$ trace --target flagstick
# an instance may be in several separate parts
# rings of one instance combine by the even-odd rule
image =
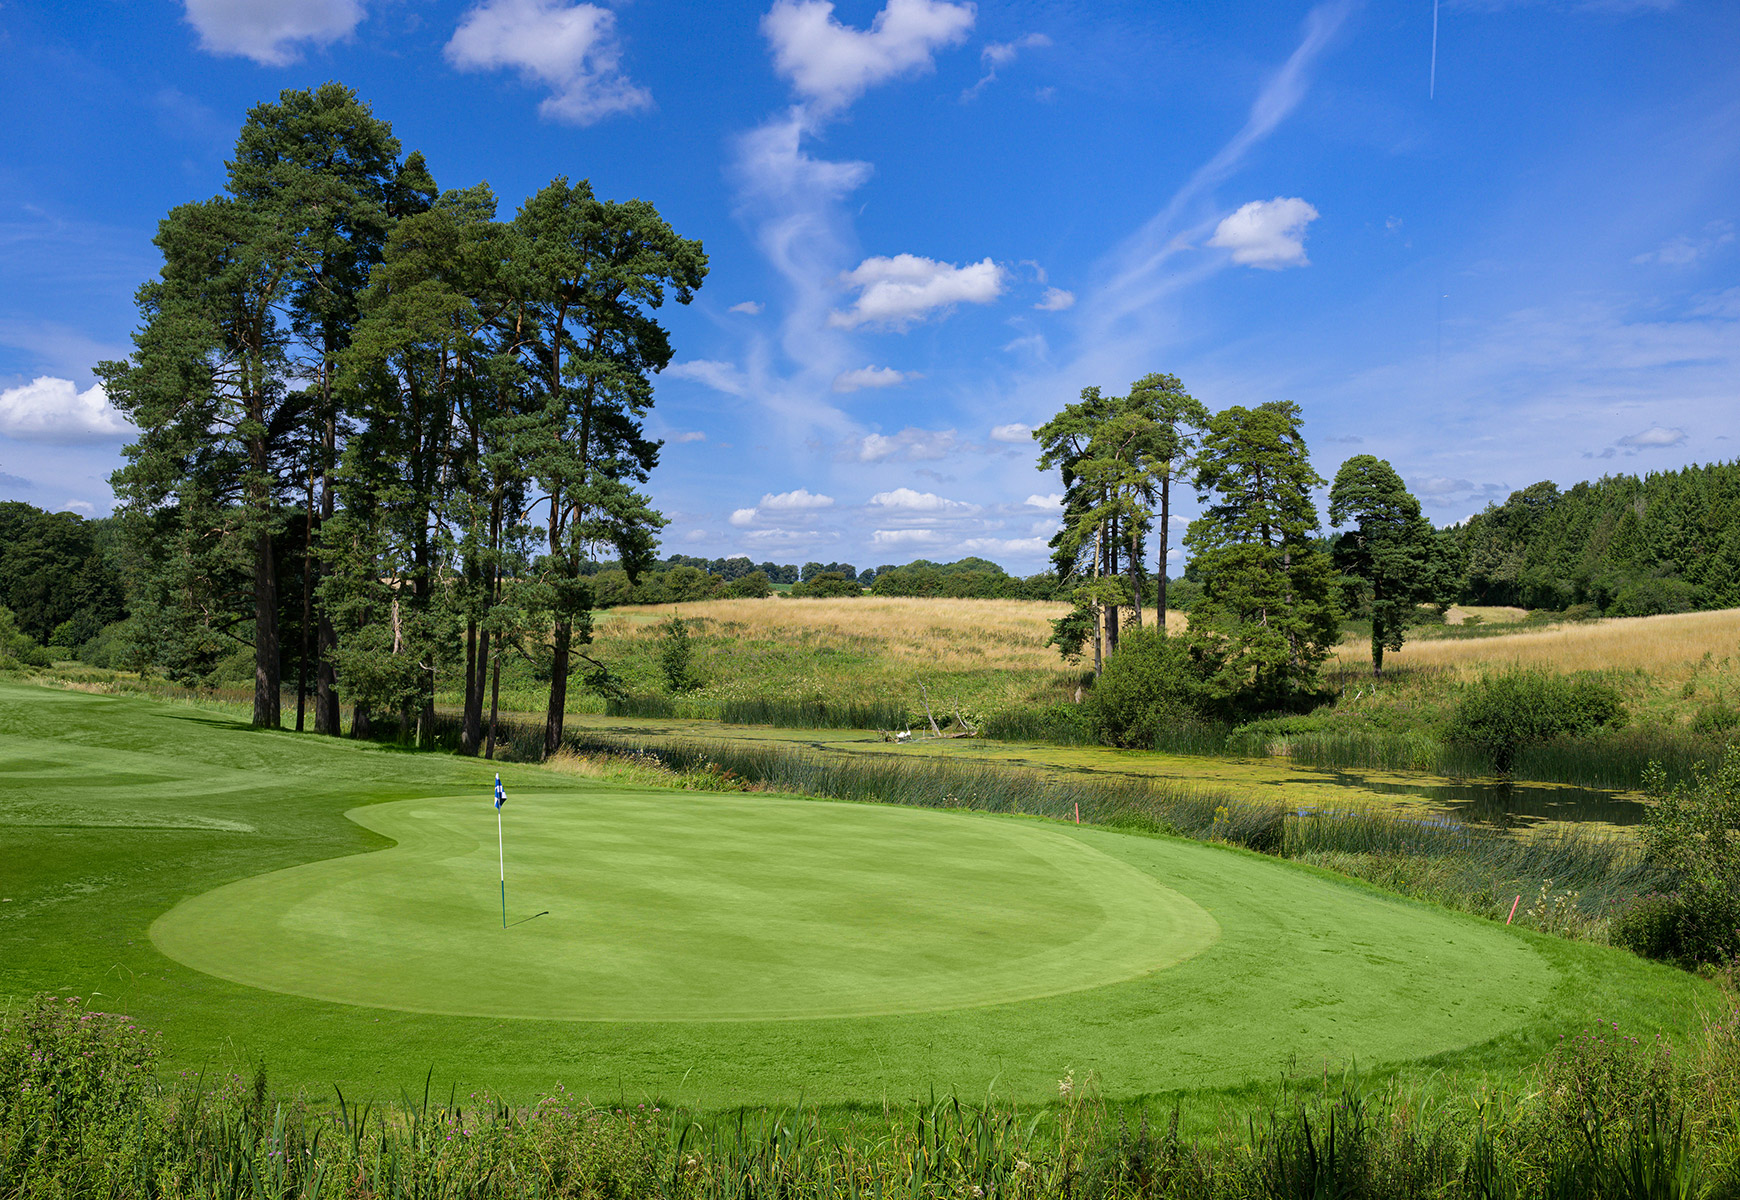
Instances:
[[[507,926],[505,911],[505,852],[502,834],[502,820],[499,806],[497,810],[498,820],[498,850],[501,884],[502,924],[504,930]]]

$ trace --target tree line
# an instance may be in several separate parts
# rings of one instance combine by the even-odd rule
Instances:
[[[350,90],[336,83],[289,92],[248,112],[221,195],[174,208],[158,226],[161,273],[138,290],[139,325],[130,358],[98,367],[111,400],[140,430],[113,479],[123,531],[134,551],[129,579],[133,611],[152,640],[148,655],[174,677],[195,676],[238,638],[254,648],[254,723],[278,725],[282,667],[294,662],[297,728],[311,703],[315,731],[337,734],[341,692],[361,733],[378,712],[426,726],[432,719],[435,672],[463,672],[465,749],[480,748],[484,692],[508,648],[542,659],[550,681],[547,745],[559,741],[570,673],[602,668],[586,659],[593,586],[583,567],[607,547],[632,577],[651,562],[662,520],[640,490],[660,451],[642,427],[653,399],[651,377],[671,360],[669,337],[654,316],[666,299],[688,303],[708,270],[701,243],[680,237],[648,202],[599,199],[586,182],[555,178],[503,221],[488,185],[440,191],[420,154],[404,155],[390,127]]]

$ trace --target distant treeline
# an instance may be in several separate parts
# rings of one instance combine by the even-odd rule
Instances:
[[[890,597],[1057,600],[1062,594],[1056,574],[1048,571],[1026,577],[1013,576],[996,563],[973,556],[945,564],[923,559],[903,565],[886,564],[860,571],[846,562],[793,564],[755,563],[743,556],[711,559],[675,554],[659,562],[632,583],[619,563],[596,563],[590,575],[598,608],[630,604],[653,604],[718,598],[761,597],[787,586],[794,598],[869,594]]]
[[[1740,607],[1740,460],[1637,476],[1621,475],[1578,484],[1563,492],[1552,482],[1535,483],[1440,535],[1451,550],[1464,602],[1562,611],[1580,607],[1590,615],[1627,616]]]

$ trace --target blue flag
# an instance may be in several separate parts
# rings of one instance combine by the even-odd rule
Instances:
[[[494,807],[499,811],[504,804],[506,798],[504,789],[498,772],[495,777],[494,798]]]

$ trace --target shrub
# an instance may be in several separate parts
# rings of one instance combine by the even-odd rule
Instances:
[[[0,607],[0,667],[15,667],[19,665],[45,668],[51,665],[51,659],[47,652],[25,633],[17,627],[13,613],[8,608]]]
[[[1110,657],[1087,702],[1097,735],[1107,744],[1129,748],[1153,749],[1169,726],[1200,722],[1207,695],[1205,664],[1198,646],[1188,637],[1172,637],[1159,630],[1144,627],[1129,631],[1121,638],[1117,652]]]
[[[731,582],[725,589],[725,595],[734,598],[766,599],[774,593],[768,576],[764,571],[756,570]]]
[[[1694,732],[1709,736],[1730,734],[1740,723],[1740,714],[1723,700],[1719,699],[1701,707],[1695,715],[1691,726]]]
[[[1621,698],[1614,689],[1596,679],[1564,677],[1536,670],[1516,670],[1485,677],[1467,689],[1454,712],[1445,740],[1484,754],[1500,774],[1510,774],[1519,750],[1558,738],[1586,736],[1600,729],[1622,724],[1626,713]]]
[[[1641,919],[1635,935],[1644,953],[1689,964],[1726,962],[1740,952],[1740,746],[1729,745],[1719,765],[1697,764],[1690,779],[1668,788],[1664,769],[1652,763],[1645,774],[1646,790],[1655,798],[1644,827],[1644,848],[1650,859],[1678,884],[1671,909],[1665,908],[1647,925]]]
[[[674,616],[665,624],[660,651],[660,666],[670,691],[675,695],[694,690],[700,686],[693,664],[693,647],[690,639],[687,622]]]
[[[841,572],[825,571],[792,586],[788,595],[794,598],[825,598],[862,596],[863,588],[853,579],[849,579]]]

